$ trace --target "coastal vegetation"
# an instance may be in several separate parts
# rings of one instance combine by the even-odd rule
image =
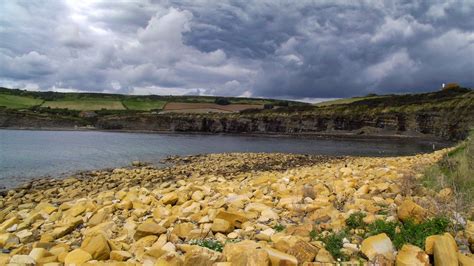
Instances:
[[[428,188],[439,191],[445,191],[445,193],[454,193],[455,196],[456,210],[470,209],[474,209],[474,130],[471,130],[469,137],[456,146],[453,150],[445,154],[445,156],[437,163],[425,170],[423,175],[422,182]]]

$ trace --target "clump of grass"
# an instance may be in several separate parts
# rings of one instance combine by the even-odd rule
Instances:
[[[381,220],[378,220],[367,226],[367,236],[376,235],[382,233],[386,233],[393,243],[396,248],[399,249],[405,244],[411,244],[424,249],[425,241],[428,236],[440,234],[446,232],[450,222],[448,218],[444,217],[435,217],[418,224],[412,221],[406,221],[405,223],[395,222],[389,222]]]
[[[273,229],[277,232],[283,232],[281,231],[285,230],[286,227],[285,226],[281,224],[278,224],[274,226]]]
[[[212,239],[201,239],[197,240],[192,240],[188,243],[192,245],[197,245],[203,247],[216,251],[221,252],[223,251],[223,244],[220,242],[216,240]]]
[[[363,220],[364,217],[366,217],[366,214],[361,212],[354,212],[356,213],[352,213],[345,221],[347,226],[352,229],[355,229],[364,227],[366,225],[364,221]]]
[[[318,236],[317,232],[315,230],[311,230],[313,231],[310,231],[309,235],[311,240],[317,240]]]
[[[336,259],[343,261],[345,261],[349,260],[349,256],[340,251],[343,247],[343,239],[347,236],[347,232],[345,231],[336,232],[332,232],[326,235],[327,236],[318,235],[314,230],[310,232],[310,236],[313,240],[317,240],[323,242],[326,250]]]

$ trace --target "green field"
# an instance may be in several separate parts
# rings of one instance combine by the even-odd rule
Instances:
[[[95,93],[88,92],[84,93],[68,93],[48,91],[31,91],[16,89],[11,89],[0,87],[0,106],[17,109],[22,108],[28,108],[37,106],[54,109],[64,109],[80,111],[87,110],[100,110],[104,109],[109,110],[149,111],[157,109],[163,109],[167,103],[215,103],[217,99],[224,98],[231,104],[271,104],[277,106],[310,106],[309,104],[301,102],[258,98],[203,96],[185,95],[181,96],[161,95],[125,95],[117,94]]]
[[[125,108],[121,101],[115,100],[90,99],[89,99],[78,99],[74,100],[67,100],[45,101],[40,107],[60,108],[64,109],[77,110],[99,110],[103,109],[112,110],[124,110]]]
[[[43,100],[30,97],[19,96],[13,95],[4,94],[0,94],[0,106],[4,106],[8,108],[17,109],[28,108],[33,106],[40,105],[43,101]]]
[[[385,96],[371,96],[367,97],[360,97],[346,98],[334,100],[327,101],[314,104],[316,106],[321,107],[326,106],[343,104],[347,104],[363,100],[380,98],[383,97],[387,97]]]
[[[126,99],[122,101],[123,105],[129,110],[146,111],[152,110],[155,109],[163,109],[164,105],[167,103],[166,101],[145,99],[137,98],[139,99]]]

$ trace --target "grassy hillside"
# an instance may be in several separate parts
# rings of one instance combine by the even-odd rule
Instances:
[[[389,97],[387,96],[383,96],[373,95],[375,96],[358,97],[346,98],[333,100],[327,101],[322,102],[314,104],[314,105],[318,107],[329,106],[334,105],[347,104],[359,101],[365,100],[376,99],[374,98]]]
[[[167,101],[160,100],[156,100],[144,98],[129,98],[131,99],[126,99],[122,100],[123,105],[129,110],[146,111],[148,111],[158,109],[162,109],[166,105]]]
[[[91,99],[84,99],[80,100],[67,100],[49,101],[45,101],[40,107],[46,107],[60,109],[82,110],[99,110],[103,109],[112,110],[124,110],[125,108],[120,100],[113,100]]]
[[[43,99],[38,99],[26,96],[19,96],[15,95],[3,94],[0,93],[0,106],[4,106],[8,108],[15,109],[29,108],[30,107],[40,105],[43,103]]]
[[[464,141],[457,145],[455,149],[448,153],[446,155],[440,162],[428,169],[426,171],[422,180],[424,185],[438,191],[443,190],[447,193],[454,193],[457,202],[455,202],[457,208],[466,210],[474,207],[474,130],[471,130],[469,137]]]
[[[53,109],[64,109],[81,111],[86,110],[114,110],[147,111],[163,109],[167,103],[206,103],[213,104],[217,99],[223,97],[207,96],[170,96],[148,95],[139,96],[115,94],[91,93],[72,93],[50,92],[40,92],[3,88],[0,87],[0,105],[10,109],[46,108]],[[254,98],[224,97],[228,104],[249,105],[259,105],[270,104],[276,106],[307,106],[310,104],[299,102],[268,99]]]

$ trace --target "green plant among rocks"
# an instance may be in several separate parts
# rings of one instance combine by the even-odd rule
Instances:
[[[201,239],[197,240],[192,240],[188,243],[192,245],[197,245],[203,247],[219,252],[222,252],[224,247],[222,243],[216,240],[212,239]]]
[[[352,213],[346,220],[346,224],[350,229],[354,229],[361,228],[366,226],[366,224],[363,220],[364,217],[366,217],[366,214],[361,212],[354,212],[356,213]]]
[[[311,230],[313,231],[310,231],[309,235],[311,240],[317,240],[318,236],[317,232],[315,230]]]
[[[396,248],[399,249],[405,244],[411,244],[424,249],[425,241],[428,236],[440,234],[446,232],[450,224],[448,217],[434,217],[418,224],[413,221],[407,221],[403,223],[399,222],[390,222],[382,220],[378,220],[367,226],[367,236],[377,235],[382,233],[386,233],[393,243]]]
[[[286,226],[285,226],[281,224],[278,224],[274,226],[273,229],[277,232],[283,232],[281,231],[285,230]]]
[[[349,260],[349,256],[343,253],[341,250],[343,247],[343,239],[347,237],[348,235],[349,234],[345,231],[335,232],[330,232],[326,235],[318,234],[314,230],[310,232],[310,237],[314,240],[323,242],[326,250],[336,259],[342,261],[347,261]]]

